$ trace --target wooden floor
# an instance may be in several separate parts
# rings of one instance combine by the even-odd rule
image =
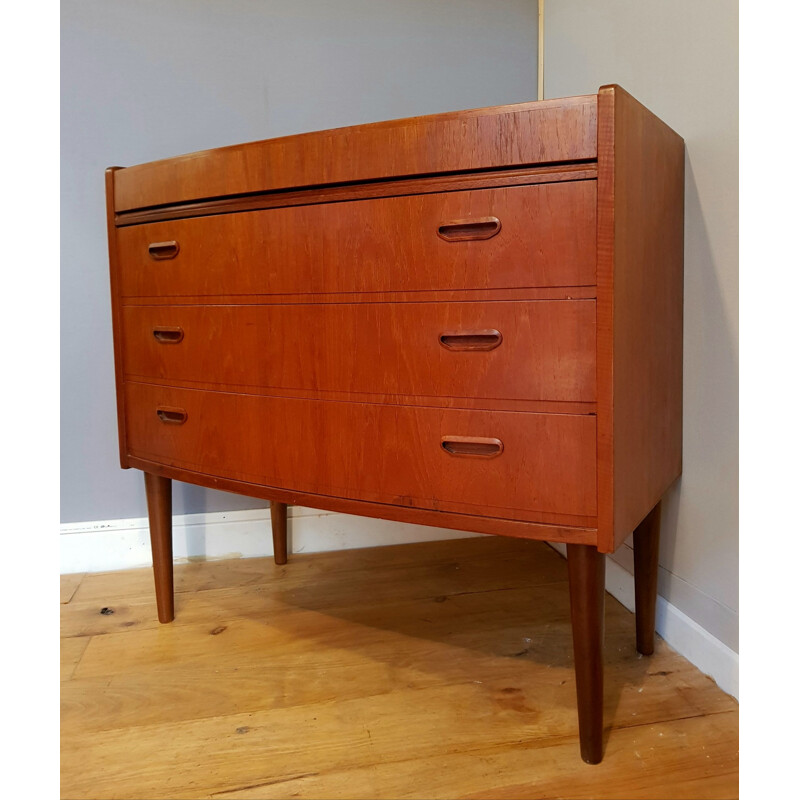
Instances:
[[[544,544],[496,537],[291,556],[289,564],[277,568],[270,559],[241,559],[176,566],[176,621],[165,626],[157,623],[150,569],[62,578],[62,798],[68,798],[429,798],[734,798],[738,791],[738,705],[659,639],[654,657],[635,654],[633,616],[608,595],[606,622],[606,749],[603,764],[589,767],[579,758],[565,560]]]

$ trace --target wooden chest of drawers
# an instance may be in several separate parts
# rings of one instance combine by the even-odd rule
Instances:
[[[415,118],[257,142],[107,172],[108,219],[121,463],[145,471],[160,621],[172,620],[171,478],[271,500],[276,560],[286,561],[286,503],[451,528],[567,543],[568,550],[582,756],[593,763],[602,756],[602,655],[603,557],[635,530],[638,648],[652,653],[660,498],[681,469],[683,209],[683,141],[618,86],[606,86],[595,95]]]

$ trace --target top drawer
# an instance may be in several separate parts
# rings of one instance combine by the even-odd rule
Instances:
[[[594,285],[595,281],[596,227],[596,181],[576,181],[298,206],[169,221],[120,228],[117,233],[119,276],[122,295],[128,297],[387,292]]]
[[[325,185],[383,180],[403,176],[409,177],[593,160],[597,158],[597,95],[581,96],[438,114],[307,133],[209,150],[116,170],[114,206],[117,212],[219,197]]]

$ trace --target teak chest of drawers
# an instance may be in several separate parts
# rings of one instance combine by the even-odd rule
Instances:
[[[582,757],[593,764],[602,758],[603,558],[635,530],[637,645],[643,654],[653,650],[660,497],[681,472],[683,220],[684,146],[680,137],[618,86],[604,86],[594,95],[436,115],[260,141],[107,172],[108,223],[121,464],[145,471],[159,619],[172,620],[171,479],[270,499],[276,561],[286,561],[286,504],[293,503],[362,515],[567,544]]]

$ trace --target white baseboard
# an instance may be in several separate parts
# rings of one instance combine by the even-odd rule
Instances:
[[[479,536],[472,533],[324,511],[297,506],[289,506],[289,552],[316,552]],[[260,509],[178,515],[173,516],[173,552],[175,561],[273,556],[269,508]],[[151,566],[152,562],[147,518],[128,519],[62,524],[60,529],[61,573],[100,572]]]
[[[721,689],[739,700],[739,655],[676,607],[662,597],[657,597],[655,631],[677,652],[714,680]],[[606,560],[606,590],[629,610],[634,611],[635,605],[634,576],[609,556]],[[566,545],[550,542],[553,548],[566,557]]]
[[[297,506],[289,506],[289,552],[317,552],[375,546],[461,538],[478,534],[323,511]],[[178,515],[173,517],[173,551],[176,562],[198,559],[216,559],[242,557],[264,557],[273,555],[269,509]],[[61,524],[61,574],[106,571],[152,566],[147,518]],[[672,604],[658,596],[656,615],[656,630],[669,645],[717,682],[722,689],[738,699],[738,655]],[[606,558],[606,589],[628,609],[634,611],[634,577],[611,558]],[[566,554],[565,545],[551,544],[562,555]]]

